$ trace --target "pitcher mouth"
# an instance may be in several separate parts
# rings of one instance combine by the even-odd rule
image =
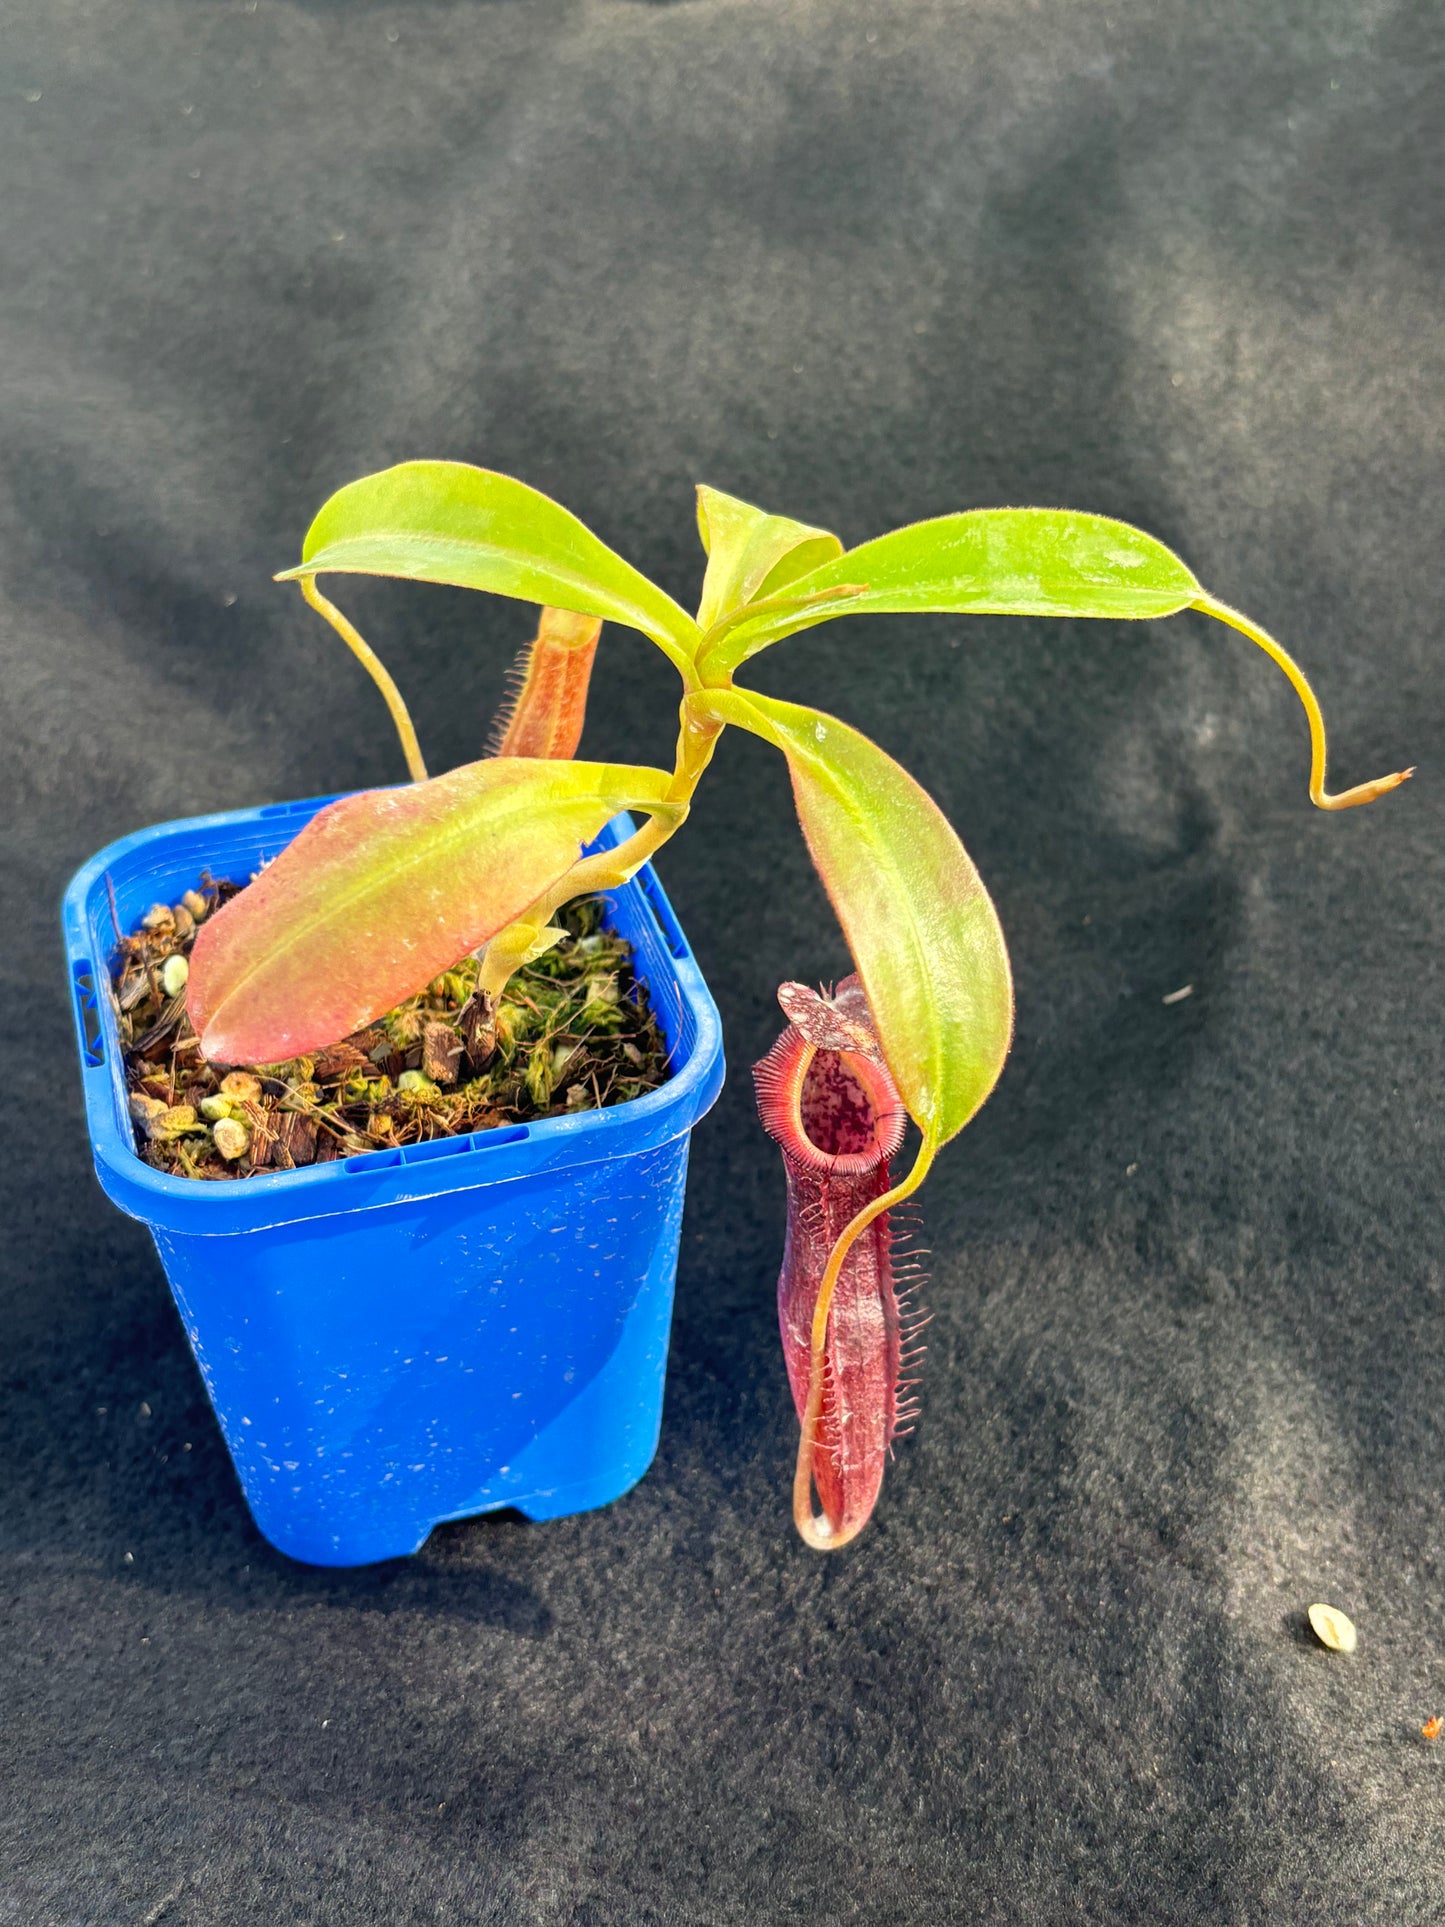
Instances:
[[[908,1116],[877,1046],[866,1002],[856,976],[846,979],[833,998],[824,998],[800,985],[785,985],[778,995],[789,1018],[788,1027],[754,1070],[761,1122],[786,1155],[803,1168],[844,1177],[866,1173],[893,1159],[902,1144]]]
[[[858,1053],[827,1050],[812,1044],[790,1026],[756,1069],[759,1109],[764,1127],[790,1158],[808,1169],[844,1177],[874,1170],[899,1153],[908,1118],[886,1071]]]

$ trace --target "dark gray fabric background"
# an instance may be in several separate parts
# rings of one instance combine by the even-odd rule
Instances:
[[[0,560],[4,711],[3,1666],[0,1919],[7,1923],[520,1923],[1430,1921],[1445,1918],[1445,1752],[1418,1731],[1445,1703],[1445,1306],[1442,1302],[1441,1069],[1442,16],[1431,0],[931,0],[369,5],[360,0],[10,0],[0,87]],[[701,578],[690,488],[699,479],[860,540],[900,522],[981,503],[1057,502],[1139,520],[1299,653],[1333,722],[1339,785],[1418,761],[1417,783],[1365,813],[1311,812],[1304,723],[1283,679],[1241,639],[1193,615],[1150,626],[885,619],[817,629],[755,665],[761,687],[837,710],[897,754],[942,802],[995,891],[1018,971],[1019,1040],[1001,1087],[924,1193],[935,1312],[918,1435],[901,1448],[867,1537],[829,1561],[794,1540],[786,1503],[794,1434],[774,1326],[782,1173],[754,1122],[746,1068],[775,1034],[777,981],[835,975],[844,956],[770,751],[732,734],[662,872],[725,1015],[732,1081],[695,1140],[664,1431],[654,1470],[613,1509],[541,1528],[505,1518],[441,1530],[416,1559],[350,1575],[291,1566],[250,1527],[146,1233],[107,1206],[90,1177],[54,921],[64,881],[104,841],[158,819],[398,778],[402,765],[375,692],[293,591],[271,585],[325,494],[363,471],[420,454],[476,459],[548,489],[684,601]],[[379,585],[344,598],[400,679],[434,768],[478,754],[528,612],[458,593]],[[639,637],[608,632],[585,747],[595,756],[666,757],[676,681]],[[1323,1597],[1359,1623],[1353,1659],[1322,1652],[1300,1616]]]

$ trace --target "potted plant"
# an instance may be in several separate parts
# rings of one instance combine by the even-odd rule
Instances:
[[[794,632],[852,613],[934,611],[1153,619],[1195,606],[1248,636],[1281,667],[1304,702],[1312,739],[1311,800],[1328,810],[1369,802],[1409,771],[1329,795],[1321,714],[1301,670],[1265,631],[1207,594],[1179,558],[1143,532],[1107,518],[1056,510],[976,510],[915,524],[846,552],[836,536],[701,488],[697,518],[709,564],[693,618],[557,504],[519,481],[461,463],[414,461],[343,487],[317,514],[290,579],[370,669],[396,719],[414,782],[407,788],[169,827],[104,851],[73,884],[66,908],[91,1124],[103,1185],[151,1226],[258,1523],[286,1551],[339,1564],[411,1550],[435,1521],[514,1502],[539,1517],[605,1501],[639,1477],[654,1448],[688,1131],[722,1078],[715,1014],[648,864],[679,827],[727,725],[758,733],[786,756],[802,829],[851,949],[857,973],[831,1000],[785,986],[789,1030],[758,1077],[765,1122],[784,1147],[791,1205],[779,1307],[801,1431],[794,1496],[799,1532],[819,1549],[846,1543],[868,1518],[898,1419],[904,1339],[888,1219],[993,1089],[1011,1040],[1012,996],[1007,953],[992,903],[956,834],[914,780],[861,733],[821,711],[769,698],[735,681],[750,657]],[[163,1191],[120,1141],[125,1118],[103,962],[104,878],[114,885],[119,925],[191,871],[255,868],[256,880],[204,921],[194,939],[184,1000],[203,1059],[224,1065],[288,1065],[363,1029],[467,955],[475,958],[467,1011],[484,1038],[512,979],[557,941],[556,915],[584,892],[605,895],[660,1008],[675,1075],[631,1104],[219,1186],[169,1178]],[[375,656],[317,583],[331,574],[375,574],[475,588],[638,629],[667,657],[683,684],[673,769],[571,761],[586,692],[581,649],[536,647],[504,754],[428,779],[401,701]],[[888,1175],[907,1115],[920,1140],[906,1176]],[[617,1142],[627,1175],[601,1160]]]

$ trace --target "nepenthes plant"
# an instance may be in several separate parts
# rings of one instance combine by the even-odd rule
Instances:
[[[619,888],[678,831],[727,726],[752,731],[786,757],[802,833],[844,933],[856,972],[831,999],[785,986],[788,1030],[756,1074],[764,1123],[784,1149],[791,1201],[780,1295],[785,1351],[800,1427],[793,1515],[807,1543],[828,1550],[854,1538],[871,1513],[898,1421],[908,1335],[891,1254],[891,1218],[992,1091],[1011,1041],[1013,1002],[1007,949],[994,907],[961,841],[924,789],[864,734],[819,709],[773,699],[735,680],[752,656],[802,630],[852,615],[929,612],[1150,620],[1197,608],[1251,639],[1284,671],[1307,713],[1311,750],[1309,798],[1325,811],[1366,804],[1406,780],[1407,770],[1329,794],[1322,713],[1301,668],[1262,627],[1207,593],[1176,554],[1141,530],[1107,517],[1052,509],[975,509],[909,525],[847,551],[835,535],[700,487],[697,519],[708,562],[694,617],[556,503],[520,481],[462,463],[407,462],[341,488],[314,519],[290,579],[361,660],[381,689],[400,734],[412,784],[346,798],[321,811],[288,849],[202,928],[192,956],[187,1006],[207,1059],[235,1064],[278,1062],[338,1042],[471,953],[480,958],[474,1019],[481,1023],[512,975],[557,939],[552,917],[574,897]],[[544,613],[497,754],[430,779],[404,704],[378,658],[317,585],[321,576],[379,575],[480,589],[540,605]],[[635,628],[655,644],[682,681],[673,769],[575,760],[600,622]],[[587,855],[585,845],[622,809],[644,820],[616,850]],[[919,1143],[905,1176],[890,1178],[909,1118]]]

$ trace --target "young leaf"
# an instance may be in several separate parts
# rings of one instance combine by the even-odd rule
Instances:
[[[761,596],[773,596],[801,576],[842,554],[844,546],[835,535],[765,511],[701,484],[697,490],[697,516],[699,532],[709,560],[696,621],[704,632],[729,613]]]
[[[699,653],[698,669],[711,682],[721,682],[751,656],[786,635],[837,615],[891,612],[938,612],[1148,619],[1178,612],[1203,593],[1193,575],[1171,551],[1145,533],[1112,518],[1060,510],[987,509],[946,516],[904,527],[845,553],[789,585],[794,596],[863,583],[863,591],[800,622],[783,612],[745,619]]]
[[[841,612],[838,605],[866,592],[862,584],[844,584],[802,594],[791,591],[754,600],[721,617],[705,634],[696,656],[706,681],[711,665],[728,657],[727,645],[738,628],[745,626],[751,635],[760,620],[778,628],[781,634],[792,634]],[[730,670],[712,686],[729,686]]]
[[[424,783],[349,797],[321,811],[282,854],[202,927],[192,953],[187,1006],[206,1057],[225,1063],[277,1062],[336,1041],[382,1014],[512,922],[575,864],[583,846],[622,808],[677,815],[666,799],[671,778],[659,769],[510,757],[476,762]]]
[[[650,636],[678,666],[690,660],[699,635],[695,623],[663,591],[606,546],[571,513],[535,489],[504,475],[456,462],[414,460],[363,478],[339,490],[321,508],[304,539],[302,563],[276,578],[289,581],[329,573],[374,574],[474,588],[616,621]]]
[[[686,698],[688,708],[750,730],[775,744],[787,757],[798,814],[813,861],[831,898],[861,978],[887,1063],[909,1111],[927,1138],[940,1145],[961,1130],[992,1090],[1007,1054],[1012,1028],[1012,987],[1006,948],[996,913],[971,860],[940,810],[910,775],[865,736],[819,711],[739,690],[709,691]]]

